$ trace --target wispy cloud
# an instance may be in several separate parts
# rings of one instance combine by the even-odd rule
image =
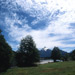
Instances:
[[[15,45],[17,46],[19,44],[20,40],[26,36],[27,35],[32,35],[34,40],[35,40],[36,44],[38,48],[41,48],[45,46],[49,48],[54,48],[52,47],[57,46],[65,50],[65,49],[72,48],[72,49],[75,48],[75,43],[66,43],[70,41],[73,42],[75,42],[75,26],[74,28],[75,22],[75,1],[73,0],[55,0],[57,1],[53,0],[20,0],[22,1],[18,0],[16,0],[11,2],[10,6],[7,4],[9,12],[7,11],[9,14],[8,14],[4,16],[5,18],[5,24],[6,24],[5,26],[8,32],[8,34],[11,38],[12,39],[14,40],[11,40],[19,43]],[[9,2],[12,0],[7,0],[7,2]],[[4,10],[3,13],[6,13]],[[33,27],[36,26],[36,29]],[[12,7],[10,8],[12,9],[9,9],[10,7]],[[42,28],[40,27],[43,26]],[[7,7],[3,7],[5,8]],[[10,10],[13,10],[11,11],[10,11]]]

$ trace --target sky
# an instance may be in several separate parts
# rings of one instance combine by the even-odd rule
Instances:
[[[6,40],[15,52],[17,50],[20,44],[21,39],[25,38],[27,35],[31,35],[32,36],[34,41],[35,41],[37,48],[40,49],[46,47],[52,49],[53,49],[54,46],[56,46],[65,51],[70,52],[74,49],[75,49],[75,0],[0,0],[0,28],[3,32],[2,33],[4,36]]]

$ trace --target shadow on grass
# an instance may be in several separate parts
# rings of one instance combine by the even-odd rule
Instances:
[[[22,67],[20,68],[25,67],[37,67],[39,65],[35,64],[29,64],[25,65],[21,65],[16,67]]]

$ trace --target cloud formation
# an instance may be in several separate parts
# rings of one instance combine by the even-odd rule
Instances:
[[[73,0],[44,0],[15,0],[16,1],[10,0],[6,0],[6,2],[3,2],[3,0],[0,4],[1,15],[0,15],[2,19],[2,15],[3,16],[5,17],[3,19],[5,23],[4,27],[5,26],[8,33],[8,36],[12,38],[9,40],[13,39],[14,43],[11,44],[15,46],[14,50],[15,49],[16,49],[21,39],[25,37],[27,35],[31,35],[33,38],[37,46],[37,48],[41,48],[45,46],[49,48],[53,48],[54,46],[58,46],[60,48],[65,50],[66,49],[69,53],[70,49],[74,49],[75,47],[75,1]],[[67,43],[70,41],[72,43]],[[16,46],[15,43],[15,42],[17,42]]]

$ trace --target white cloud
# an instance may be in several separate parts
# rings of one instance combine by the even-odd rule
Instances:
[[[24,37],[27,35],[29,35],[29,34],[33,36],[33,40],[34,39],[36,43],[38,48],[41,48],[45,46],[49,48],[53,48],[54,46],[63,47],[75,47],[75,44],[66,44],[62,42],[65,40],[59,40],[62,39],[70,37],[73,38],[69,40],[75,40],[74,37],[75,39],[75,30],[71,28],[69,27],[71,27],[70,23],[75,22],[75,0],[55,0],[57,1],[53,0],[20,0],[22,1],[18,0],[14,1],[20,6],[21,6],[22,10],[25,12],[29,13],[31,15],[29,16],[35,17],[37,18],[33,21],[32,22],[33,26],[34,25],[39,22],[39,21],[44,19],[48,19],[48,23],[47,21],[48,26],[41,30],[42,29],[38,30],[35,30],[30,27],[27,22],[28,22],[27,19],[23,19],[25,20],[23,21],[18,19],[17,15],[14,16],[16,17],[15,20],[9,19],[11,18],[6,18],[6,22],[9,27],[10,25],[9,32],[10,30],[9,34],[13,39],[14,37],[14,41],[18,41],[18,42]],[[16,22],[22,25],[24,27],[19,28],[19,27],[13,24]],[[53,36],[50,36],[50,34],[54,34],[56,36],[51,37]],[[56,11],[60,10],[59,11],[61,12],[57,12],[57,13],[56,15]],[[23,24],[24,22],[25,21],[26,21],[25,24]],[[66,13],[63,13],[64,12]]]

